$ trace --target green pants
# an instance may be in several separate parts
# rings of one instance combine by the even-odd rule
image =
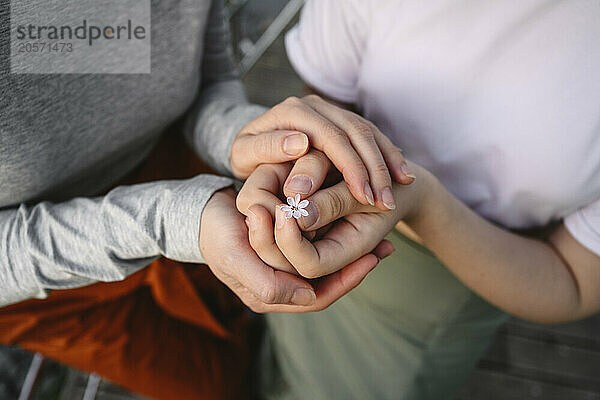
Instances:
[[[361,285],[323,312],[303,314],[267,314],[268,330],[267,343],[262,365],[263,389],[266,398],[303,400],[308,399],[452,399],[489,344],[498,327],[507,320],[507,315],[488,303],[462,284],[425,248],[394,231],[386,238],[394,244],[396,251],[380,263]]]

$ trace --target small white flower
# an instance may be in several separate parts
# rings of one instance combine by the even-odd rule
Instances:
[[[302,216],[307,216],[309,215],[308,211],[304,209],[309,203],[308,200],[304,200],[300,201],[300,194],[296,194],[295,198],[287,197],[287,201],[288,205],[281,206],[281,211],[285,212],[285,216],[288,220],[293,217],[298,219]]]

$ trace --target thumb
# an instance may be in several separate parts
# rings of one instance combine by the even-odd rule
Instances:
[[[318,191],[308,199],[309,203],[305,209],[309,215],[298,219],[298,224],[303,231],[310,230],[316,230],[338,219],[353,213],[360,212],[374,212],[379,210],[375,207],[359,203],[350,191],[346,183],[342,181],[335,185]]]
[[[305,306],[309,306],[315,303],[316,297],[313,287],[306,281],[294,275],[287,272],[275,270],[262,262],[252,249],[248,248],[249,257],[233,257],[238,259],[238,272],[234,278],[251,293],[257,299],[264,304],[289,304]],[[239,265],[239,260],[244,260],[241,265]]]
[[[309,140],[307,135],[298,131],[284,130],[273,131],[255,134],[245,133],[238,136],[233,143],[231,152],[230,163],[235,176],[240,179],[245,179],[261,164],[284,163],[298,158],[306,154],[309,148]]]
[[[316,296],[313,288],[305,281],[287,272],[270,269],[269,276],[266,280],[261,281],[260,278],[249,283],[246,287],[258,300],[264,304],[288,304],[304,306],[309,306],[314,304],[316,300]]]

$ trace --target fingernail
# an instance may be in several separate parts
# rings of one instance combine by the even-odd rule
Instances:
[[[400,166],[402,173],[408,177],[415,179],[416,179],[416,176],[410,171],[406,162],[402,162]]]
[[[384,255],[382,255],[381,259],[384,259],[388,257],[395,252],[395,248],[391,248],[393,249],[388,253]]]
[[[310,200],[309,203],[305,209],[309,214],[308,216],[304,216],[298,220],[300,227],[304,230],[308,229],[316,223],[319,217],[319,213],[318,209],[315,204]]]
[[[369,182],[365,182],[364,187],[364,193],[366,198],[368,202],[371,206],[374,206],[374,198],[372,190],[369,184]]]
[[[300,288],[295,290],[293,295],[291,299],[291,303],[297,305],[305,306],[309,306],[315,304],[316,300],[316,295],[314,291],[310,289],[304,288]]]
[[[295,193],[306,194],[310,193],[313,186],[313,181],[309,176],[303,175],[295,175],[290,181],[287,186],[288,190]]]
[[[281,209],[282,204],[278,206],[276,206],[276,228],[280,229],[284,227],[286,218],[285,219],[285,214]]]
[[[296,133],[288,136],[284,139],[283,145],[283,149],[286,154],[293,156],[297,156],[303,154],[306,150],[308,146],[308,137],[304,134],[300,133]]]
[[[383,189],[381,194],[383,203],[388,209],[392,210],[396,208],[396,206],[394,198],[391,190],[390,187],[387,187]]]

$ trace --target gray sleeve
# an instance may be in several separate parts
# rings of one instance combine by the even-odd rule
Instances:
[[[230,42],[229,24],[223,4],[223,0],[213,0],[204,40],[204,47],[202,69],[202,83],[201,92],[188,118],[186,125],[186,137],[193,146],[198,154],[215,169],[223,174],[231,175],[230,159],[231,147],[236,135],[246,124],[266,111],[265,107],[249,104],[236,67]]]
[[[77,198],[61,203],[42,202],[33,206],[22,205],[18,208],[0,210],[0,307],[32,297],[45,298],[47,290],[79,287],[99,281],[111,281],[120,280],[144,267],[161,255],[182,262],[204,262],[198,243],[199,226],[202,210],[214,192],[232,184],[231,179],[209,175],[200,175],[192,179],[175,181],[162,181],[116,188],[103,197],[91,198]]]

